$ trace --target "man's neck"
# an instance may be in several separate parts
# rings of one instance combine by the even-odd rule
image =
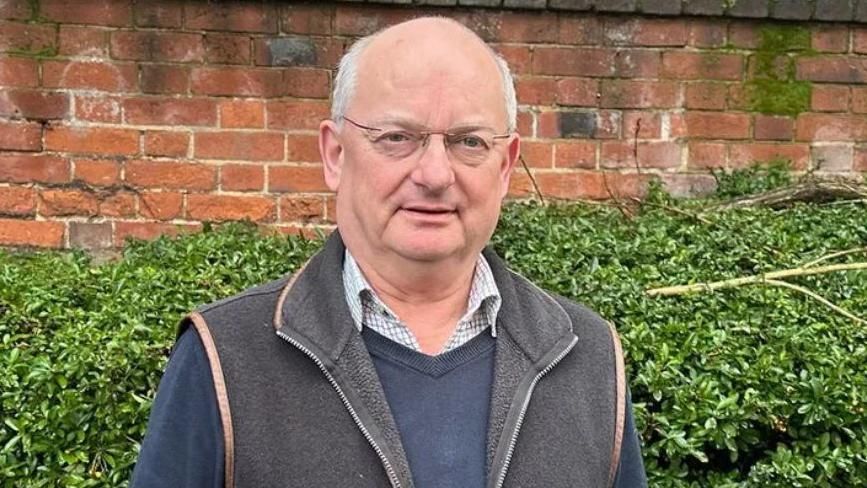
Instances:
[[[412,332],[416,338],[422,351],[428,354],[436,354],[440,352],[453,333],[458,322],[465,312],[478,256],[466,263],[459,262],[449,263],[426,263],[408,262],[395,267],[392,261],[381,263],[352,254],[365,277],[378,296],[400,319]]]

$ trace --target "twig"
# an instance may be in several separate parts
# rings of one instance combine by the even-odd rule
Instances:
[[[546,202],[540,189],[534,176],[531,172],[523,157],[523,155],[519,155],[519,160],[530,179],[536,193],[536,194],[543,205],[547,203]]]
[[[643,201],[636,197],[632,197],[632,200],[642,205],[647,205],[658,208],[661,208],[696,220],[709,225],[711,225],[714,223],[699,215],[691,213],[681,209],[662,204],[647,201]]]
[[[858,253],[867,252],[867,247],[863,247],[859,248],[855,248],[837,252],[823,256],[800,266],[802,268],[809,268],[823,261],[846,255]]]
[[[838,313],[859,323],[867,325],[867,321],[849,312],[817,294],[803,287],[788,282],[770,279],[765,279],[764,283],[787,288],[800,292],[820,302]]]
[[[829,273],[831,272],[867,269],[867,262],[837,264],[814,268],[806,268],[802,267],[778,271],[757,275],[712,282],[649,289],[645,293],[650,296],[671,296],[703,291],[711,291],[719,289],[729,288],[795,276],[804,276]]]

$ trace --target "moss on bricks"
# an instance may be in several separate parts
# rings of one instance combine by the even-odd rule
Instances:
[[[809,29],[796,25],[767,25],[760,29],[760,41],[755,54],[752,78],[745,83],[747,91],[750,110],[762,113],[794,116],[809,109],[812,86],[809,82],[796,80],[796,59],[800,56],[811,53],[810,42],[811,38]]]

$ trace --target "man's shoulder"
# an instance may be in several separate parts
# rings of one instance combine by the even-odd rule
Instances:
[[[280,295],[291,278],[290,274],[277,279],[250,287],[235,294],[197,307],[194,312],[201,315],[210,321],[215,318],[229,316],[248,316],[252,314],[268,313],[272,316]]]

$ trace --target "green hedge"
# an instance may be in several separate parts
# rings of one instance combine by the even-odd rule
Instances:
[[[792,290],[759,285],[677,297],[649,297],[643,292],[650,287],[717,280],[793,267],[833,251],[867,245],[867,208],[859,203],[798,207],[781,211],[750,209],[690,216],[700,211],[692,202],[673,202],[656,192],[638,214],[628,217],[609,205],[507,205],[493,244],[514,268],[543,286],[588,304],[618,325],[628,356],[629,374],[651,487],[732,487],[867,486],[867,328]],[[297,238],[261,237],[250,226],[230,225],[198,234],[129,245],[122,260],[96,266],[82,253],[0,253],[0,443],[0,477],[3,486],[123,486],[128,479],[178,318],[191,308],[292,271],[322,244]],[[861,317],[867,316],[867,273],[854,271],[793,279]],[[867,260],[864,254],[837,257],[834,262]]]

